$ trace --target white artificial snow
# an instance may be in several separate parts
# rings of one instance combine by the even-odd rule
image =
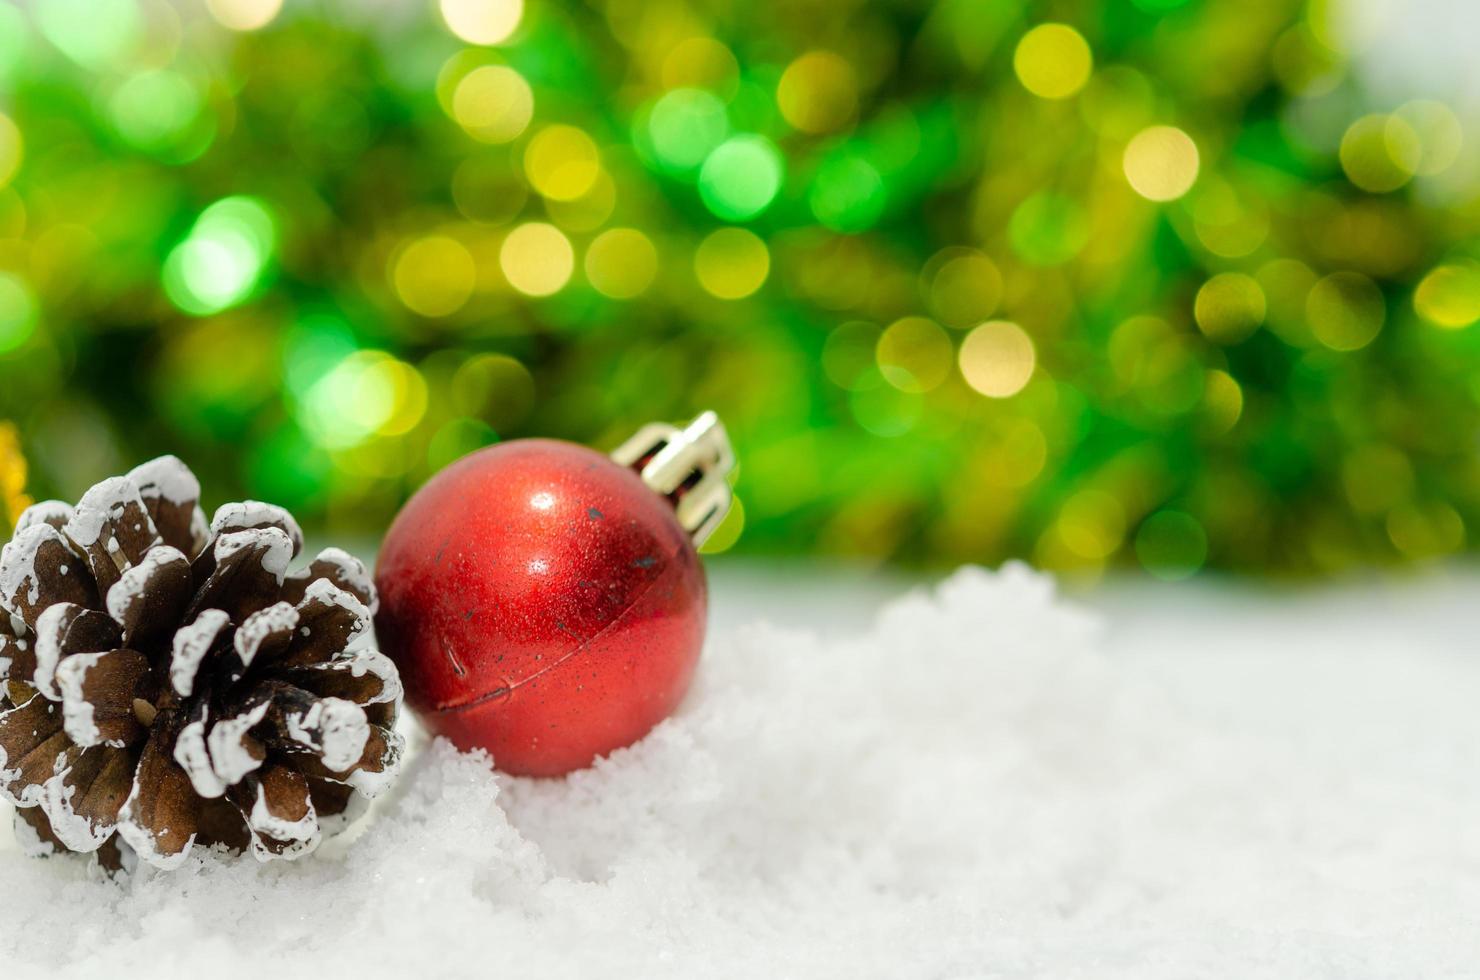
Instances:
[[[322,838],[327,839],[335,838],[353,824],[359,822],[372,806],[372,800],[357,793],[350,795],[348,805],[343,812],[336,814],[318,814],[317,818]]]
[[[1161,596],[1127,634],[1097,632],[1093,619],[1054,600],[1047,580],[1013,567],[995,575],[967,569],[934,591],[889,603],[872,629],[857,636],[736,624],[721,610],[694,690],[678,715],[636,746],[562,781],[494,776],[484,760],[438,743],[415,752],[399,783],[352,837],[295,864],[233,861],[196,851],[172,874],[141,873],[119,884],[88,879],[85,861],[33,861],[0,849],[0,962],[9,977],[504,977],[1072,978],[1289,980],[1476,976],[1480,962],[1480,664],[1471,654],[1480,607],[1460,592],[1447,618],[1374,602],[1279,612]],[[814,601],[807,614],[829,624],[841,619],[801,587],[767,605]]]

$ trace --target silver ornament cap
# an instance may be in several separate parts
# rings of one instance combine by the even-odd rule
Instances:
[[[712,534],[729,510],[733,497],[728,478],[736,463],[735,453],[722,423],[714,411],[705,411],[681,428],[665,423],[647,424],[610,454],[618,464],[634,469],[649,487],[672,502],[677,519],[698,546]]]

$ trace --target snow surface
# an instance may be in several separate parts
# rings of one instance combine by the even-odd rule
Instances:
[[[880,585],[782,582],[774,574],[717,576],[715,625],[697,686],[679,715],[637,746],[562,782],[495,777],[484,760],[435,743],[416,752],[398,786],[351,835],[298,864],[227,863],[198,851],[181,870],[116,884],[88,879],[83,862],[31,861],[0,844],[0,958],[6,978],[148,975],[152,978],[378,976],[948,978],[1424,978],[1480,976],[1480,665],[1472,647],[1480,612],[1474,579],[1403,587],[1371,586],[1296,599],[1193,588],[1093,596],[1102,616],[1054,598],[1049,580],[1015,567],[996,574],[964,569],[936,589],[893,600],[867,625]],[[765,617],[818,622],[822,632],[759,624]]]

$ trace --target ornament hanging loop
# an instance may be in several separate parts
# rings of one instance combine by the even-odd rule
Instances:
[[[735,455],[724,427],[714,412],[707,410],[681,429],[664,423],[649,423],[611,453],[611,458],[621,465],[634,469],[648,486],[673,504],[678,521],[690,534],[696,546],[710,536],[729,510],[733,495],[727,477],[736,464]]]

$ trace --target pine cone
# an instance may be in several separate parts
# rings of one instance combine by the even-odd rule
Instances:
[[[58,501],[39,503],[24,511],[14,537],[0,555],[0,796],[17,805],[16,836],[32,853],[95,852],[106,866],[126,865],[132,854],[161,869],[180,865],[194,842],[250,851],[260,860],[300,857],[351,820],[393,777],[403,746],[393,729],[402,689],[395,666],[369,645],[376,595],[364,565],[343,551],[328,548],[300,572],[287,573],[302,544],[301,531],[287,510],[260,502],[227,503],[207,526],[195,476],[175,457],[162,457],[91,488],[74,509]]]

